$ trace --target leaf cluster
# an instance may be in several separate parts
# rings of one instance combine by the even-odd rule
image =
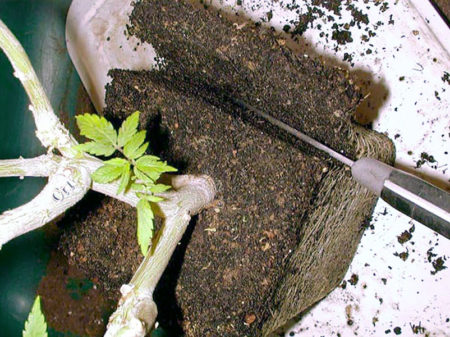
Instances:
[[[140,199],[137,205],[138,224],[137,229],[137,237],[142,253],[146,255],[154,230],[153,219],[154,217],[151,204],[164,200],[158,194],[167,190],[171,187],[157,182],[163,173],[176,171],[176,169],[161,161],[159,157],[145,154],[150,143],[146,142],[146,131],[138,131],[139,117],[140,113],[136,111],[125,120],[117,132],[111,123],[103,117],[92,114],[78,115],[76,119],[81,135],[89,139],[88,142],[76,146],[77,150],[98,156],[110,156],[117,152],[121,153],[122,157],[113,158],[108,160],[92,174],[92,178],[95,182],[104,184],[118,181],[118,187],[117,194],[126,193],[131,189],[136,192]]]

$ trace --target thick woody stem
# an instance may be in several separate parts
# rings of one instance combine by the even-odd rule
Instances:
[[[107,331],[105,335],[109,337],[113,336],[142,337],[146,336],[154,324],[157,316],[157,307],[153,300],[153,292],[173,253],[178,243],[181,239],[187,227],[192,216],[196,214],[213,200],[215,193],[215,187],[212,179],[206,176],[180,176],[172,178],[172,185],[176,191],[165,193],[166,201],[158,203],[161,214],[165,220],[155,244],[139,267],[129,284],[123,285],[121,289],[122,296],[116,311],[110,318]]]
[[[52,155],[43,155],[35,158],[27,159],[22,158],[9,160],[0,160],[0,177],[22,177],[26,176],[41,177],[47,177],[57,170],[60,163],[62,159],[60,156]]]
[[[19,42],[3,22],[4,21],[0,20],[0,47],[5,53],[14,68],[14,74],[21,82],[31,102],[30,109],[32,111],[36,126],[36,135],[45,148],[57,148],[64,156],[71,157],[76,153],[70,148],[78,143],[76,141],[55,115],[42,86],[36,75],[27,55]]]
[[[50,174],[48,183],[42,191],[33,199],[29,202],[17,208],[5,212],[0,215],[0,247],[11,239],[40,227],[54,219],[79,201],[86,193],[89,189],[91,181],[90,172],[84,168],[77,165],[71,165],[69,161],[63,159],[55,172]]]

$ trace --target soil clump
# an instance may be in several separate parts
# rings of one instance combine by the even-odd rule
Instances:
[[[107,116],[120,121],[136,110],[142,111],[141,122],[149,131],[152,152],[179,169],[180,173],[211,175],[218,188],[216,203],[194,219],[163,277],[155,294],[160,314],[159,323],[177,336],[264,336],[281,324],[269,320],[285,321],[286,315],[278,315],[286,305],[285,286],[293,275],[297,278],[301,295],[295,292],[290,295],[294,306],[302,311],[317,301],[339,284],[354,253],[361,234],[362,224],[369,216],[375,200],[362,190],[354,189],[348,171],[322,154],[272,128],[243,109],[239,102],[243,101],[272,115],[352,158],[364,151],[358,141],[368,130],[355,128],[350,119],[362,96],[345,71],[325,66],[319,61],[297,56],[284,46],[282,38],[252,25],[236,26],[218,12],[199,9],[183,1],[153,0],[136,3],[128,33],[152,44],[158,52],[159,70],[144,72],[110,71],[113,80],[107,89]],[[129,279],[140,261],[135,234],[134,210],[118,202],[105,199],[100,207],[82,219],[74,219],[75,224],[63,241],[64,252],[91,277],[101,278],[105,288],[117,293],[118,287]],[[344,224],[334,235],[318,219],[322,209],[323,217],[336,215]],[[335,200],[331,210],[326,206],[335,193],[346,193],[347,189],[354,191],[348,200]],[[340,205],[347,202],[352,221],[340,216]],[[392,145],[383,137],[386,147],[383,159],[392,160]]]

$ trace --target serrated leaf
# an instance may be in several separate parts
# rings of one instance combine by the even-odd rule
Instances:
[[[147,200],[141,199],[136,206],[137,208],[138,225],[137,230],[137,237],[138,241],[141,251],[144,256],[147,254],[150,242],[153,235],[153,219],[154,217],[153,212],[149,203]]]
[[[117,143],[117,133],[112,124],[103,117],[93,114],[85,114],[83,115],[76,116],[77,124],[80,130],[80,134],[98,143],[107,144],[115,146]]]
[[[107,165],[117,166],[121,167],[124,166],[129,165],[129,163],[126,159],[120,158],[113,158],[104,162]]]
[[[177,169],[171,166],[167,165],[167,163],[160,160],[158,157],[154,156],[149,156],[147,155],[140,158],[136,161],[136,165],[143,171],[147,173],[150,171],[156,171],[161,173],[168,172],[175,172],[178,170]]]
[[[165,200],[164,198],[152,195],[144,194],[140,194],[140,197],[143,199],[147,200],[147,201],[156,203],[161,201]]]
[[[166,191],[170,189],[171,187],[172,186],[161,184],[157,184],[150,188],[150,190],[151,192],[157,194],[157,193],[161,193]]]
[[[23,332],[23,337],[47,337],[47,325],[45,321],[45,318],[42,312],[41,307],[40,297],[38,295],[35,300],[30,313],[25,324]]]
[[[132,137],[128,143],[124,146],[124,153],[126,157],[130,159],[134,159],[138,158],[138,153],[143,153],[139,155],[143,156],[142,155],[148,147],[148,143],[144,144],[143,144],[145,140],[146,135],[146,131],[141,131],[132,136]],[[143,147],[145,147],[144,151],[142,152],[142,146]]]
[[[138,159],[136,162],[137,165],[144,166],[155,167],[160,165],[161,161],[159,157],[151,155],[145,155]]]
[[[125,146],[137,132],[137,128],[139,123],[139,118],[140,112],[136,111],[128,117],[127,118],[122,124],[119,130],[118,139],[118,146],[121,147]]]
[[[145,184],[153,184],[154,182],[154,180],[148,176],[143,172],[140,170],[135,166],[133,170],[136,177],[140,180]]]
[[[133,159],[139,158],[139,157],[143,156],[148,148],[149,144],[148,142],[146,143],[144,143],[141,147],[140,146],[134,154],[134,158]]]
[[[128,167],[122,172],[120,180],[118,189],[117,194],[119,194],[126,191],[130,181],[131,176],[131,172],[129,164]]]
[[[144,156],[140,158],[139,157],[139,161],[143,164],[147,163],[148,162],[161,161],[161,159],[159,157],[150,155],[151,154],[148,154]]]
[[[144,191],[146,187],[145,185],[137,183],[133,183],[130,188],[135,191]]]
[[[119,158],[115,158],[105,162],[105,164],[96,170],[92,175],[93,180],[99,183],[108,183],[115,180],[127,171],[130,172],[130,166],[129,162],[124,159]]]
[[[104,165],[96,170],[92,175],[92,179],[96,182],[101,183],[103,184],[108,183],[118,178],[119,178],[122,173],[122,169],[123,168],[110,165]]]
[[[159,160],[159,158],[152,156],[143,156],[136,161],[136,167],[153,181],[158,180],[162,173],[167,172],[172,172],[176,171],[176,169]]]
[[[161,172],[159,172],[156,170],[150,168],[144,167],[139,167],[140,171],[144,173],[146,176],[150,178],[150,182],[153,183],[159,179],[161,175]]]
[[[83,144],[79,144],[73,147],[77,150],[81,151],[86,152],[93,155],[100,156],[98,155],[105,156],[109,156],[113,154],[116,150],[114,146],[110,144],[99,143],[97,142],[91,141],[93,142],[88,142]]]

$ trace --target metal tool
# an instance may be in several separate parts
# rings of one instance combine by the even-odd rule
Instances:
[[[241,100],[233,99],[234,103],[242,108],[250,111],[274,125],[318,149],[325,152],[338,161],[350,167],[353,178],[358,182],[380,197],[393,207],[411,218],[420,222],[450,240],[450,194],[412,175],[392,167],[373,158],[364,158],[354,161],[337,152],[275,118],[260,110],[247,104]]]

